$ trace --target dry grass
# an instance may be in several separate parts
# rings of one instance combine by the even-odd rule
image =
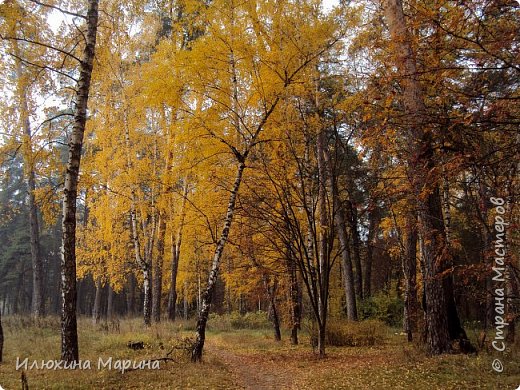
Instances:
[[[123,373],[119,370],[97,369],[97,364],[100,357],[105,361],[110,357],[116,359],[128,359],[135,361],[164,357],[187,334],[184,328],[190,328],[192,324],[180,323],[155,325],[148,329],[143,326],[140,319],[122,320],[118,323],[93,325],[89,319],[79,320],[80,357],[82,361],[91,360],[92,370],[30,370],[26,372],[30,389],[192,389],[205,388],[205,382],[209,383],[209,388],[234,388],[229,378],[229,373],[221,363],[209,358],[206,364],[192,364],[182,350],[174,350],[170,356],[176,361],[160,362],[160,370],[137,370]],[[20,388],[21,372],[15,370],[17,357],[23,359],[27,357],[29,361],[54,360],[60,357],[60,344],[59,323],[57,319],[50,318],[36,323],[24,318],[11,318],[4,318],[5,343],[4,348],[4,361],[0,366],[0,385],[9,390]],[[142,341],[146,344],[143,350],[132,350],[127,347],[128,341]]]
[[[517,353],[512,352],[503,359],[506,364],[506,371],[500,375],[491,370],[492,355],[485,353],[476,356],[454,355],[428,358],[420,347],[406,343],[404,337],[387,328],[384,343],[375,346],[351,347],[328,347],[327,358],[317,359],[310,348],[308,336],[301,334],[302,345],[290,346],[287,335],[278,343],[273,341],[271,329],[213,331],[208,333],[204,364],[192,364],[180,349],[172,351],[173,362],[161,362],[161,370],[138,370],[122,373],[117,370],[97,369],[98,358],[128,359],[137,361],[165,356],[182,338],[192,335],[193,323],[163,323],[147,329],[136,319],[98,325],[93,325],[87,318],[79,322],[81,360],[92,360],[92,370],[27,370],[29,389],[233,389],[240,388],[263,389],[275,388],[286,389],[388,389],[516,389],[520,383],[520,360]],[[15,370],[16,357],[39,361],[59,359],[59,321],[54,317],[35,323],[25,318],[4,318],[5,337],[4,363],[0,365],[0,385],[9,390],[20,388],[20,371]],[[137,340],[145,342],[145,349],[134,351],[127,347],[128,342]]]

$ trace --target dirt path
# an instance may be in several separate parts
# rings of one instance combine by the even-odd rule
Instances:
[[[217,358],[228,367],[235,377],[237,385],[245,389],[252,390],[283,389],[291,389],[293,386],[290,373],[285,370],[282,362],[267,361],[261,357],[249,356],[237,354],[231,351],[220,348],[214,345],[206,345],[207,352]]]

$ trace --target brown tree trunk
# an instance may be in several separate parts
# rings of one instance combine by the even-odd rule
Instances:
[[[193,348],[191,357],[192,361],[197,362],[201,360],[205,339],[205,331],[214,292],[217,280],[220,263],[224,248],[228,240],[230,228],[232,223],[235,210],[236,201],[239,189],[242,181],[242,177],[245,166],[244,162],[240,160],[236,176],[230,196],[223,228],[215,250],[211,269],[208,280],[208,284],[202,295],[201,306],[196,327],[196,340]]]
[[[184,224],[186,213],[186,202],[188,194],[188,183],[186,177],[184,185],[182,205],[181,206],[181,216],[176,236],[172,238],[171,254],[172,258],[171,270],[170,289],[168,300],[168,319],[171,321],[175,321],[176,317],[177,295],[177,278],[181,249]]]
[[[363,299],[362,273],[361,260],[360,241],[358,229],[358,221],[357,210],[355,206],[349,199],[347,202],[347,209],[348,221],[352,238],[352,256],[354,264],[356,271],[354,275],[354,283],[356,295],[361,299]]]
[[[365,299],[370,297],[372,293],[371,284],[372,275],[373,253],[375,243],[377,239],[377,233],[381,216],[380,212],[377,206],[373,205],[369,215],[369,226],[367,242],[367,254],[365,262],[365,266],[363,270],[363,285],[364,291],[363,295]]]
[[[114,290],[110,284],[108,283],[107,287],[108,289],[107,306],[107,310],[106,315],[108,320],[112,320],[114,316]]]
[[[276,305],[276,294],[278,286],[278,282],[276,277],[271,284],[268,277],[264,275],[264,282],[269,302],[269,316],[271,320],[273,325],[274,337],[275,341],[281,341],[280,321]]]
[[[188,320],[188,303],[187,292],[188,288],[187,281],[185,281],[183,288],[183,316],[184,320]]]
[[[171,321],[175,321],[176,317],[177,295],[177,285],[178,263],[179,265],[177,254],[176,245],[172,245],[172,260],[170,276],[170,289],[168,299],[168,319]]]
[[[401,75],[402,98],[407,121],[405,124],[407,131],[408,169],[407,173],[412,186],[418,212],[419,230],[421,237],[421,246],[424,263],[424,286],[426,305],[426,342],[431,353],[439,354],[451,351],[450,335],[451,325],[460,324],[454,303],[451,279],[448,270],[451,265],[450,254],[446,243],[439,187],[436,178],[431,178],[436,166],[432,143],[432,135],[429,126],[428,117],[420,84],[417,76],[416,63],[405,19],[401,0],[383,0],[385,14],[391,36],[396,48],[397,57],[396,64]],[[426,196],[424,196],[425,189],[429,189]]]
[[[416,218],[409,215],[406,222],[406,232],[403,257],[403,272],[405,280],[404,319],[404,330],[407,335],[407,338],[410,343],[413,339],[413,334],[416,330],[417,310],[418,305],[417,298],[416,276],[417,270],[416,262],[417,258],[416,253],[417,241]]]
[[[62,238],[61,281],[62,312],[61,321],[61,359],[68,362],[79,360],[78,338],[77,333],[76,303],[76,207],[77,189],[84,133],[87,116],[87,107],[95,50],[98,19],[98,0],[89,0],[89,6],[87,16],[87,25],[86,40],[77,88],[74,115],[74,123],[69,141],[69,150],[63,192]]]
[[[452,278],[442,273],[447,270],[448,261],[443,233],[443,226],[440,197],[437,186],[433,193],[429,196],[426,204],[420,205],[419,214],[419,225],[421,233],[421,251],[424,261],[424,283],[426,306],[425,310],[426,328],[426,341],[431,353],[438,354],[449,352],[451,348],[450,326],[448,315],[450,298],[452,299],[451,291],[447,291],[446,280]],[[455,315],[457,313],[449,313]]]
[[[0,363],[2,363],[3,357],[3,352],[4,336],[2,324],[2,311],[0,308]]]
[[[135,277],[132,273],[128,275],[128,278],[126,290],[127,314],[127,315],[132,316],[135,314],[135,294],[136,284]]]
[[[101,302],[102,290],[101,279],[98,277],[95,282],[95,296],[93,308],[92,313],[92,320],[94,324],[98,324],[100,320],[101,316]]]
[[[320,358],[325,356],[325,338],[328,307],[329,269],[329,249],[328,230],[332,228],[329,224],[327,212],[327,192],[326,190],[327,184],[333,178],[329,177],[326,159],[328,158],[325,133],[323,129],[317,136],[317,158],[319,186],[318,189],[318,207],[319,219],[318,238],[318,256],[317,261],[318,271],[318,308],[319,314],[317,319],[318,325],[318,350]]]
[[[290,307],[291,329],[291,344],[296,345],[298,344],[298,331],[300,330],[301,316],[301,307],[300,300],[301,290],[298,282],[297,267],[295,261],[292,257],[289,250],[286,255],[287,263],[287,268],[289,279],[289,289]]]
[[[324,145],[320,145],[323,162],[326,166],[327,173],[327,186],[332,195],[334,212],[334,221],[340,245],[342,270],[344,287],[346,303],[347,319],[353,321],[358,321],[356,298],[356,284],[358,281],[354,276],[347,232],[347,225],[346,221],[345,210],[339,196],[339,192],[328,150]],[[361,277],[361,267],[359,263],[357,270],[358,271],[356,276]],[[359,247],[357,254],[359,260]],[[324,134],[318,136],[324,138]],[[361,283],[358,287],[361,288]],[[320,144],[324,142],[323,139]]]
[[[30,234],[30,241],[33,283],[31,311],[34,318],[38,318],[44,316],[43,281],[43,267],[40,250],[40,237],[38,216],[35,198],[35,190],[36,188],[34,166],[34,154],[32,144],[32,134],[29,117],[29,111],[27,99],[26,85],[24,79],[21,60],[15,58],[16,66],[17,90],[20,106],[20,118],[24,133],[23,151],[24,173],[27,185]],[[20,58],[18,42],[14,41],[14,50],[16,55]]]

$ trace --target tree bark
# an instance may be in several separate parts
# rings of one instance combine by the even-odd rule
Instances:
[[[372,286],[372,275],[373,253],[374,247],[377,237],[377,233],[381,216],[380,211],[374,204],[369,214],[369,227],[367,241],[367,254],[365,262],[365,266],[363,270],[363,285],[364,291],[363,295],[365,299],[369,298],[372,293],[371,284]]]
[[[76,101],[74,113],[74,123],[69,143],[69,150],[64,183],[63,194],[62,235],[61,280],[62,313],[61,320],[61,359],[68,362],[77,361],[79,357],[77,330],[76,303],[76,203],[82,145],[87,116],[87,108],[96,42],[98,19],[98,0],[89,0],[89,6],[87,16],[87,26],[86,39],[83,57],[80,67],[80,74],[77,86]]]
[[[343,274],[343,278],[347,315],[347,319],[353,321],[358,321],[356,297],[356,285],[357,281],[355,281],[347,232],[347,227],[345,215],[345,210],[339,196],[339,191],[337,186],[330,156],[326,147],[321,146],[323,157],[323,162],[326,166],[328,172],[327,179],[327,185],[331,194],[333,199],[334,217],[334,221],[340,245],[341,257],[341,263]],[[361,268],[359,264],[357,276],[361,277]],[[358,249],[358,260],[359,258],[359,247]]]
[[[101,316],[101,302],[102,290],[101,279],[98,277],[95,282],[95,295],[94,304],[92,312],[92,319],[94,324],[98,324],[100,320]]]
[[[114,315],[114,290],[110,284],[109,282],[107,285],[108,290],[107,305],[107,310],[106,315],[108,320],[112,320]]]
[[[232,223],[235,210],[236,201],[239,189],[242,181],[242,176],[246,164],[240,160],[236,176],[230,196],[223,228],[215,250],[207,287],[202,295],[201,306],[196,328],[196,340],[193,348],[191,357],[192,361],[197,362],[201,360],[205,339],[205,331],[217,279],[221,258],[226,244],[228,240],[230,228]]]
[[[45,312],[45,302],[43,294],[43,265],[40,248],[40,237],[38,215],[34,192],[35,192],[35,176],[34,169],[31,167],[28,173],[28,199],[29,207],[31,254],[32,263],[33,281],[32,304],[32,315],[37,318],[44,316]]]
[[[352,238],[352,255],[356,271],[354,275],[354,283],[356,295],[361,299],[363,299],[362,273],[361,260],[360,241],[358,229],[358,222],[357,211],[355,206],[351,200],[347,200],[347,209],[348,221]]]
[[[130,219],[131,223],[131,234],[136,262],[143,275],[143,291],[144,295],[143,304],[143,316],[145,326],[151,326],[152,296],[152,269],[151,258],[153,251],[153,243],[155,232],[155,228],[152,229],[152,233],[148,239],[144,249],[144,254],[142,254],[141,243],[140,239],[136,206],[137,202],[137,198],[135,189],[132,184],[131,191]],[[127,150],[127,165],[129,170],[132,166],[132,163],[130,151],[131,150],[129,129],[126,123],[125,135],[125,139]]]
[[[188,194],[188,183],[186,177],[184,185],[182,205],[181,206],[181,216],[177,232],[174,238],[172,234],[172,243],[171,252],[172,260],[171,269],[170,290],[168,300],[168,319],[171,321],[175,321],[176,317],[177,295],[177,276],[181,250],[183,230],[184,230],[184,224],[186,213],[186,202]]]
[[[188,303],[187,292],[188,288],[187,281],[185,281],[183,288],[183,316],[184,320],[187,320],[188,318]]]
[[[317,146],[318,184],[318,208],[319,218],[318,241],[318,256],[317,260],[318,270],[318,310],[319,314],[317,319],[318,325],[318,350],[320,358],[325,356],[325,338],[328,309],[329,279],[329,274],[330,270],[329,265],[329,249],[328,230],[332,228],[329,224],[329,219],[327,213],[327,190],[326,192],[327,183],[332,179],[327,172],[327,151],[325,133],[322,129],[317,136]]]
[[[135,277],[133,273],[132,273],[128,275],[127,288],[126,300],[127,304],[127,315],[132,316],[135,314],[135,290],[136,284]]]
[[[4,336],[2,324],[2,312],[0,309],[0,363],[2,363],[3,357],[3,352]]]
[[[413,191],[418,212],[419,230],[424,266],[424,288],[426,300],[426,341],[431,354],[445,353],[451,351],[450,334],[451,325],[460,323],[454,303],[451,279],[448,269],[451,265],[450,255],[446,242],[438,182],[431,177],[436,165],[432,144],[432,134],[428,124],[428,117],[421,87],[418,79],[415,59],[405,19],[401,0],[384,0],[383,4],[386,18],[392,39],[396,46],[397,59],[396,64],[401,74],[402,95],[407,122],[405,124],[407,131],[406,138],[408,143],[407,172]]]
[[[288,277],[289,275],[289,289],[290,307],[291,329],[291,344],[296,345],[298,344],[298,331],[300,330],[301,316],[301,307],[300,300],[301,290],[298,281],[297,268],[295,260],[292,258],[290,249],[286,255]]]
[[[413,339],[413,333],[416,329],[417,311],[418,304],[417,299],[416,274],[417,270],[416,263],[417,259],[416,254],[417,241],[416,218],[409,215],[406,222],[406,233],[403,257],[403,272],[405,280],[404,325],[404,330],[407,335],[407,338],[410,343]]]
[[[40,250],[40,235],[37,206],[35,198],[35,191],[36,187],[34,167],[34,154],[32,144],[32,134],[29,117],[26,86],[23,73],[21,60],[15,57],[16,67],[17,90],[20,106],[20,117],[24,135],[23,150],[24,174],[27,186],[30,234],[30,241],[32,268],[33,284],[31,310],[33,317],[38,318],[44,316],[43,281],[43,267]],[[16,40],[13,44],[15,54],[21,58],[18,43]]]
[[[168,319],[171,321],[175,321],[176,317],[177,295],[177,281],[178,267],[179,263],[177,255],[176,245],[173,244],[171,252],[172,252],[172,260],[170,276],[170,289],[168,299]]]
[[[161,319],[161,305],[162,291],[163,269],[163,263],[165,248],[164,244],[166,232],[166,217],[163,212],[159,217],[159,225],[157,247],[157,256],[155,260],[155,265],[153,274],[154,280],[152,298],[152,317],[157,324]]]
[[[273,325],[274,337],[275,341],[281,341],[280,321],[276,305],[276,295],[278,284],[278,280],[277,282],[276,277],[271,284],[268,277],[264,275],[264,282],[269,302],[269,316],[271,320]]]

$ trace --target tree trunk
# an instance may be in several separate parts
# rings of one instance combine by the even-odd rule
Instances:
[[[188,183],[186,177],[184,185],[182,205],[181,206],[181,216],[177,232],[176,237],[172,237],[172,241],[171,254],[172,258],[171,271],[170,290],[168,300],[168,319],[171,321],[175,321],[176,317],[177,293],[177,278],[181,249],[184,224],[186,213],[186,202],[188,194]]]
[[[15,58],[16,66],[17,91],[20,105],[20,118],[24,133],[22,149],[24,166],[24,175],[26,180],[27,186],[29,217],[29,226],[33,282],[31,310],[33,317],[38,318],[44,316],[43,281],[43,267],[40,250],[40,237],[38,216],[35,198],[35,190],[36,188],[34,166],[34,154],[32,144],[32,134],[29,117],[29,111],[27,99],[27,95],[21,60]],[[18,42],[14,41],[14,50],[16,55],[20,57]]]
[[[141,247],[138,232],[137,218],[134,200],[136,195],[132,189],[132,201],[130,217],[131,215],[131,228],[136,262],[142,271],[143,277],[143,291],[144,295],[143,304],[143,314],[144,324],[148,326],[151,325],[151,272],[150,265],[141,254]]]
[[[112,320],[114,316],[114,290],[110,284],[108,282],[107,286],[108,290],[107,306],[107,310],[106,315],[108,320]]]
[[[132,316],[135,314],[135,290],[136,284],[135,277],[132,272],[128,277],[127,286],[126,303],[127,301],[127,315]]]
[[[275,341],[281,341],[280,321],[276,305],[276,295],[278,284],[278,280],[274,279],[272,285],[270,282],[268,277],[264,274],[264,282],[269,302],[269,316],[273,324],[274,336]]]
[[[146,266],[146,268],[142,270],[143,274],[143,293],[144,297],[143,302],[143,316],[144,324],[148,326],[152,325],[151,324],[151,319],[152,297],[152,277],[150,268]]]
[[[420,84],[417,75],[415,58],[405,19],[401,0],[384,0],[385,14],[392,39],[396,47],[397,59],[396,64],[401,75],[402,95],[407,122],[404,124],[407,130],[408,169],[407,173],[413,189],[418,214],[422,253],[424,261],[424,288],[426,300],[426,339],[429,350],[433,355],[451,351],[450,335],[451,325],[457,325],[462,330],[456,309],[454,304],[451,277],[448,270],[451,265],[450,255],[446,242],[438,182],[432,176],[436,166],[432,142],[432,135],[428,125],[428,117]],[[428,189],[426,198],[424,195],[425,189]]]
[[[444,238],[442,230],[443,226],[440,199],[437,186],[433,193],[428,196],[428,202],[419,206],[419,223],[421,234],[421,250],[424,260],[424,284],[426,303],[425,317],[426,321],[426,342],[432,354],[448,353],[451,349],[450,329],[448,315],[449,299],[444,281],[448,278],[443,273],[447,267]]]
[[[32,168],[28,174],[28,182],[30,225],[30,232],[31,252],[33,279],[32,306],[32,315],[37,318],[42,317],[45,313],[45,303],[43,295],[43,266],[40,249],[40,242],[39,225],[37,211],[37,207],[34,194],[35,188],[35,176],[34,171]]]
[[[416,263],[417,259],[416,254],[417,241],[416,218],[409,215],[406,222],[406,234],[403,257],[403,272],[405,280],[404,319],[404,330],[407,335],[407,338],[410,343],[413,339],[413,332],[416,331],[417,309],[418,304],[417,299],[416,274]]]
[[[98,277],[95,282],[95,295],[94,304],[92,312],[92,320],[94,324],[98,324],[100,320],[101,316],[101,302],[102,290],[101,279]]]
[[[323,145],[321,145],[323,158],[323,162],[326,166],[328,173],[326,181],[333,199],[334,217],[334,221],[340,245],[341,257],[341,263],[343,274],[343,279],[346,303],[347,319],[353,321],[358,321],[356,298],[356,288],[352,264],[347,232],[347,227],[345,215],[345,210],[339,196],[339,192],[328,149]],[[361,266],[359,265],[357,276],[361,277]],[[359,256],[359,247],[358,249],[358,258]],[[323,135],[318,136],[323,138]]]
[[[163,269],[163,264],[165,248],[164,244],[166,232],[166,216],[162,213],[160,216],[157,247],[157,256],[155,262],[155,267],[153,274],[154,278],[152,300],[152,316],[155,322],[160,322],[161,318],[161,305],[162,291]]]
[[[328,313],[329,275],[330,270],[329,263],[329,248],[328,231],[333,228],[329,224],[329,219],[327,213],[327,193],[326,188],[328,183],[332,180],[332,176],[328,174],[327,161],[328,156],[324,129],[317,135],[317,158],[319,186],[318,189],[318,207],[319,219],[318,238],[318,260],[317,264],[319,272],[318,281],[318,316],[317,320],[318,324],[318,342],[319,358],[325,357],[325,342],[326,322]],[[328,160],[330,165],[330,158]]]
[[[0,310],[0,363],[2,363],[3,357],[3,352],[4,336],[2,324],[2,313]]]
[[[77,188],[84,132],[87,116],[87,107],[95,49],[98,20],[98,0],[89,0],[89,6],[87,16],[87,31],[83,59],[80,65],[80,72],[77,87],[74,115],[74,123],[69,143],[69,150],[63,192],[62,239],[61,280],[62,313],[61,322],[61,359],[68,362],[77,361],[79,357],[77,330],[76,306],[76,208]]]
[[[172,243],[171,252],[172,260],[170,276],[170,288],[168,300],[168,319],[171,321],[175,321],[176,317],[177,299],[177,280],[179,260],[178,256],[180,252],[177,249],[177,245]]]
[[[187,292],[188,288],[186,280],[184,284],[183,295],[183,314],[184,320],[187,320],[188,318],[188,303]]]
[[[296,345],[298,344],[298,331],[300,330],[301,316],[301,309],[300,300],[301,290],[298,282],[297,267],[295,261],[291,256],[289,250],[286,256],[289,279],[290,312],[291,322],[291,344]]]
[[[354,275],[354,283],[356,295],[361,299],[363,298],[362,273],[360,247],[360,241],[358,229],[358,222],[357,211],[355,206],[349,199],[347,202],[347,209],[348,221],[352,238],[352,255],[356,271]]]
[[[318,349],[318,353],[320,358],[325,357],[326,334],[326,327],[324,323],[318,322],[318,346],[317,344]]]
[[[202,296],[201,306],[196,328],[196,340],[193,348],[191,357],[192,361],[196,362],[201,360],[205,339],[205,332],[213,295],[217,280],[220,263],[224,248],[227,242],[231,225],[232,224],[238,192],[242,181],[242,175],[245,168],[245,163],[240,160],[235,180],[230,196],[223,228],[215,250],[211,270],[209,275],[208,284]]]
[[[150,237],[148,237],[148,242],[145,246],[144,251],[144,255],[142,254],[140,237],[139,236],[137,213],[136,209],[137,199],[135,189],[132,185],[131,192],[130,218],[131,222],[131,235],[134,248],[135,259],[143,275],[143,290],[144,294],[143,305],[143,316],[145,326],[151,326],[152,293],[151,278],[152,269],[151,268],[151,256],[153,252],[153,241],[155,233],[155,229],[152,229],[152,233]],[[132,163],[130,152],[130,136],[128,126],[126,123],[125,139],[127,150],[127,165],[130,170]]]
[[[373,252],[375,243],[377,239],[377,233],[381,216],[379,209],[373,204],[369,214],[369,226],[367,242],[367,254],[365,263],[363,279],[364,279],[363,284],[364,291],[363,296],[366,299],[370,297],[372,292],[371,287],[372,282],[371,281],[372,276]]]

